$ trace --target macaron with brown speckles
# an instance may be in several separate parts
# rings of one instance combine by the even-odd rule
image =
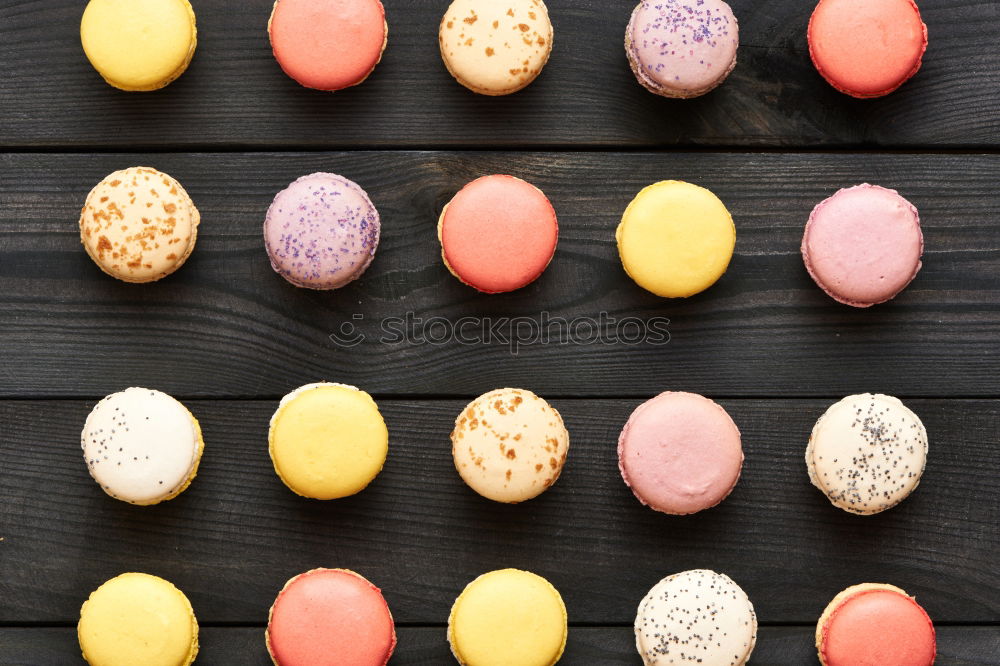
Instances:
[[[455,466],[464,481],[480,495],[498,502],[516,503],[532,499],[546,490],[558,479],[566,459],[569,445],[569,435],[559,413],[543,399],[528,390],[504,388],[484,394],[468,405],[458,417],[451,436]]]

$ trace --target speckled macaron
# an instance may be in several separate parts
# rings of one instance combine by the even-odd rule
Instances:
[[[451,437],[454,463],[461,477],[471,488],[484,497],[498,502],[517,503],[534,498],[549,488],[559,477],[568,453],[569,435],[558,412],[543,399],[528,390],[504,388],[484,394],[468,405],[457,418]]]
[[[142,388],[129,388],[124,391],[112,394],[100,401],[89,414],[81,435],[83,454],[91,475],[109,496],[137,505],[150,505],[174,498],[187,488],[196,475],[204,447],[199,421],[179,402],[163,392]]]
[[[652,588],[639,605],[634,626],[637,648],[645,666],[676,666],[697,663],[707,666],[742,666],[748,662],[756,642],[757,621],[753,606],[744,591],[728,576],[708,570],[691,570],[666,577]]]
[[[519,91],[535,80],[549,59],[553,42],[553,29],[544,1],[538,0],[454,0],[442,19],[439,31],[440,52],[448,70],[459,83],[476,93],[494,96],[506,95]]]
[[[649,91],[665,97],[678,98],[691,98],[703,95],[720,85],[735,67],[739,42],[738,22],[729,5],[722,0],[642,0],[634,10],[626,31],[625,48],[630,65],[639,83]]]
[[[826,495],[832,504],[848,512],[863,515],[876,514],[896,506],[910,495],[918,486],[925,467],[928,450],[928,436],[920,419],[897,398],[878,394],[863,394],[849,396],[831,406],[815,424],[806,452],[806,463],[811,483]]]
[[[88,195],[79,220],[81,240],[85,250],[102,271],[120,280],[135,283],[152,282],[168,276],[183,265],[194,250],[200,219],[199,212],[183,187],[171,176],[148,167],[133,167],[112,173],[95,186]]]
[[[320,290],[330,290],[342,287],[359,278],[371,264],[379,243],[381,226],[378,212],[365,191],[357,184],[341,176],[328,173],[315,173],[300,178],[277,194],[268,210],[264,224],[264,239],[267,252],[273,269],[291,283],[299,287]]]

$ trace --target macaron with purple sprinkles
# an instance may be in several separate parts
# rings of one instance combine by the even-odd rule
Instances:
[[[264,225],[265,246],[273,269],[291,283],[299,287],[320,290],[338,289],[359,278],[372,262],[380,239],[380,220],[378,212],[365,191],[354,182],[338,175],[327,173],[315,173],[300,178],[277,194],[267,213]]]
[[[649,91],[661,96],[673,98],[693,98],[706,94],[721,84],[735,67],[739,40],[738,22],[729,5],[722,0],[642,0],[634,10],[626,32],[625,47],[630,65],[639,83]]]

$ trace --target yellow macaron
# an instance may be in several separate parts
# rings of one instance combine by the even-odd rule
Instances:
[[[455,601],[449,617],[448,638],[454,656],[462,666],[551,666],[558,662],[564,651],[568,635],[567,612],[560,594],[546,579],[530,572],[513,569],[504,569],[486,573],[470,583]]]
[[[197,44],[197,31],[194,11],[188,0],[90,0],[84,12],[80,29],[82,45],[88,59],[109,85],[128,91],[150,91],[164,87],[183,74],[192,60]]]
[[[709,190],[683,181],[663,181],[644,188],[627,207],[616,235],[620,257],[625,270],[638,285],[661,297],[676,298],[693,296],[712,286],[727,270],[735,248],[736,232],[733,220],[725,205]]]
[[[187,666],[193,663],[198,653],[198,625],[191,605],[186,596],[171,583],[159,577],[142,573],[125,573],[102,584],[82,606],[77,630],[80,647],[85,661],[92,666]]]
[[[363,490],[381,471],[388,453],[388,430],[375,402],[368,393],[351,386],[329,383],[317,383],[304,386],[285,396],[271,419],[269,435],[269,451],[276,473],[293,492],[304,497],[327,500],[350,496]]]

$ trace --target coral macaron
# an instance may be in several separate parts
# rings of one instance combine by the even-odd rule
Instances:
[[[380,61],[388,41],[388,29],[383,6],[379,0],[276,0],[268,26],[268,32],[274,56],[285,73],[304,87],[326,91],[335,91],[360,84],[371,74]]]
[[[816,646],[820,662],[824,666],[932,666],[936,657],[936,634],[932,621],[924,609],[900,588],[885,584],[865,583],[848,588],[836,596],[828,605],[817,624],[816,633]]]
[[[397,640],[392,615],[379,589],[361,575],[348,570],[319,568],[296,576],[289,580],[278,595],[271,609],[266,634],[267,649],[276,666],[385,666],[393,654]]]
[[[438,233],[444,264],[460,281],[482,292],[489,293],[509,292],[526,286],[542,275],[554,256],[559,234],[556,211],[540,189],[522,180],[508,175],[491,175],[472,181],[459,191],[441,213],[438,225]]]
[[[914,0],[820,0],[811,17],[808,29],[809,50],[813,62],[820,74],[837,90],[857,98],[874,98],[890,94],[918,72],[927,46],[927,26],[922,22],[919,10]]]

